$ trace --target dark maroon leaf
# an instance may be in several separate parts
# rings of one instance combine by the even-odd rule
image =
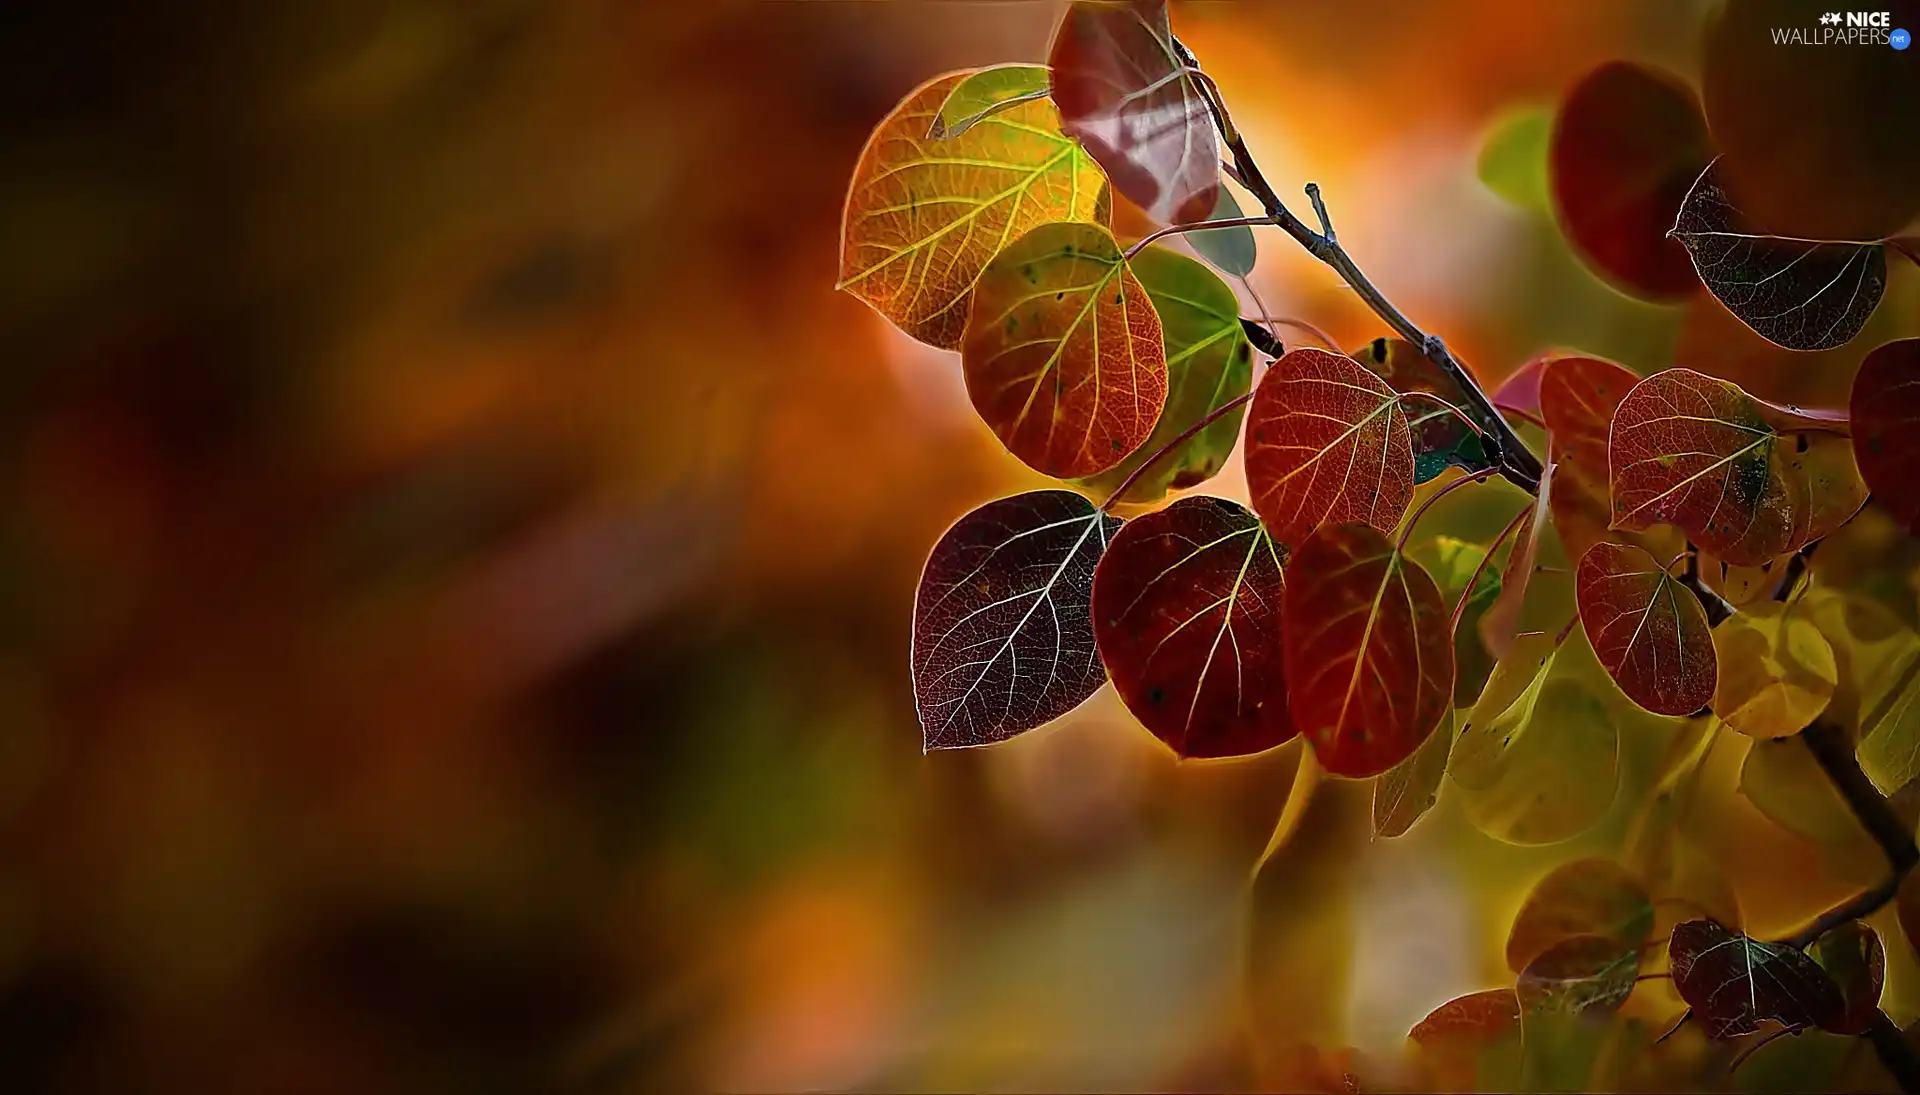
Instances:
[[[1701,1023],[1707,1038],[1726,1039],[1753,1032],[1762,1021],[1776,1021],[1791,1029],[1830,1025],[1843,1019],[1846,1004],[1832,979],[1810,958],[1794,947],[1754,939],[1709,920],[1693,920],[1676,926],[1669,943],[1670,966],[1675,986]]]
[[[1909,531],[1920,532],[1920,339],[1908,338],[1884,344],[1867,355],[1854,379],[1850,403],[1853,448],[1859,469],[1879,504]]]
[[[1090,605],[1096,565],[1120,523],[1077,494],[1060,490],[1042,490],[994,501],[961,518],[937,543],[924,569],[916,599],[911,660],[916,701],[926,749],[977,746],[1001,741],[1050,721],[1081,703],[1107,680],[1093,634]]]

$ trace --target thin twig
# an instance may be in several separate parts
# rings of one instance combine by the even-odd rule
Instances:
[[[1400,400],[1423,399],[1433,402],[1451,413],[1463,424],[1484,440],[1488,437],[1487,432],[1460,408],[1436,393],[1423,391],[1398,392]]]
[[[1271,226],[1275,223],[1270,216],[1221,219],[1173,225],[1158,230],[1144,237],[1129,247],[1123,254],[1124,259],[1130,260],[1146,247],[1158,240],[1170,236],[1200,231],[1238,227]]]
[[[1304,189],[1319,221],[1321,233],[1328,241],[1337,243],[1337,237],[1330,222],[1330,218],[1317,182],[1308,182]]]
[[[1130,488],[1154,465],[1214,422],[1247,403],[1254,397],[1254,390],[1249,392],[1215,409],[1196,421],[1180,434],[1166,442],[1130,473],[1100,508],[1107,513],[1123,499]]]
[[[1514,534],[1534,508],[1530,504],[1523,507],[1489,545],[1463,589],[1451,616],[1450,634],[1456,634],[1472,591],[1502,542]]]
[[[1419,521],[1432,506],[1448,494],[1461,487],[1478,482],[1500,473],[1501,469],[1496,466],[1471,472],[1452,482],[1445,484],[1426,499],[1405,524],[1396,546],[1396,552],[1402,551]]]

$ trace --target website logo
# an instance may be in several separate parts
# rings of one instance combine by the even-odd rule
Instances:
[[[1907,30],[1892,28],[1890,12],[1843,12],[1832,11],[1819,14],[1815,23],[1805,27],[1777,27],[1770,29],[1775,45],[1814,46],[1832,46],[1889,45],[1898,50],[1904,50],[1912,42]]]

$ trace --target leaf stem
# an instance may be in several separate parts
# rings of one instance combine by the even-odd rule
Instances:
[[[1472,472],[1444,485],[1427,498],[1405,523],[1396,546],[1396,553],[1403,552],[1405,545],[1421,519],[1432,506],[1448,494],[1463,486],[1482,481],[1502,471],[1497,465]]]
[[[1238,227],[1271,226],[1276,222],[1269,216],[1221,219],[1173,225],[1158,230],[1133,243],[1123,254],[1123,259],[1130,260],[1146,247],[1162,238],[1191,232]]]
[[[1449,633],[1456,634],[1472,591],[1501,543],[1514,534],[1534,507],[1530,504],[1523,507],[1489,545],[1463,589],[1452,614]]]
[[[1436,393],[1423,391],[1399,392],[1399,396],[1402,401],[1410,399],[1426,399],[1449,411],[1462,423],[1483,439],[1489,439],[1486,431],[1457,406]]]
[[[1249,402],[1254,397],[1254,389],[1213,410],[1192,424],[1180,434],[1166,442],[1130,473],[1119,486],[1101,506],[1102,512],[1108,512],[1123,499],[1129,489],[1141,478],[1144,473],[1174,450],[1216,421]]]

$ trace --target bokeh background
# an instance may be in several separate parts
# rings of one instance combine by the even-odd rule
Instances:
[[[910,0],[180,0],[86,4],[19,0],[0,11],[0,1062],[7,1090],[352,1092],[1329,1087],[1393,1081],[1406,1028],[1447,997],[1502,983],[1505,926],[1530,881],[1575,854],[1617,850],[1670,726],[1624,726],[1622,796],[1605,824],[1570,845],[1517,850],[1478,836],[1446,802],[1404,840],[1371,842],[1365,786],[1329,785],[1254,887],[1247,879],[1289,792],[1299,745],[1242,764],[1177,764],[1104,693],[1061,723],[992,749],[923,757],[907,685],[908,612],[920,563],[943,527],[977,503],[1036,484],[971,414],[955,358],[915,345],[834,286],[840,199],[866,132],[915,84],[950,68],[1044,58],[1056,3]],[[1815,356],[1771,351],[1709,302],[1655,309],[1614,294],[1570,255],[1544,206],[1497,198],[1475,176],[1488,128],[1553,100],[1595,62],[1626,56],[1697,76],[1702,1],[1502,0],[1177,3],[1175,25],[1217,78],[1275,186],[1324,185],[1343,241],[1395,301],[1493,379],[1545,348],[1572,345],[1647,370],[1694,363],[1776,399],[1836,403],[1865,348],[1916,327],[1920,286],[1902,263],[1876,324],[1853,347]],[[1719,750],[1685,839],[1735,883],[1753,931],[1782,929],[1875,877],[1871,845],[1817,844],[1771,824],[1736,793],[1740,744]],[[1275,233],[1252,282],[1274,314],[1310,319],[1353,346],[1384,332],[1338,283]],[[1914,616],[1911,545],[1870,514],[1819,559],[1822,573]],[[1895,1019],[1920,1013],[1912,952],[1888,930]],[[1518,497],[1489,486],[1451,519],[1497,528]],[[1209,489],[1245,496],[1236,471]]]

